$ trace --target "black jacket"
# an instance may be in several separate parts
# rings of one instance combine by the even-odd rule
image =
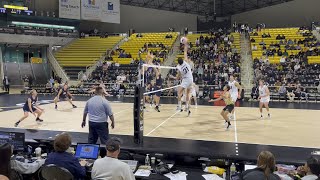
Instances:
[[[254,169],[248,170],[243,172],[240,176],[240,180],[267,180],[267,178],[266,178],[264,173],[262,169],[258,168],[256,168]],[[281,179],[278,175],[274,174],[270,174],[269,179],[270,180],[281,180]]]

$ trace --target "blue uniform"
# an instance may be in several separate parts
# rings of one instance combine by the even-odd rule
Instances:
[[[61,95],[60,93],[60,98],[67,99],[65,98],[70,98],[68,95],[69,90],[67,89],[68,90],[64,90],[64,88],[61,89],[62,91]]]
[[[158,90],[162,89],[162,84],[163,82],[160,74],[156,79],[155,86],[156,87],[153,89]],[[159,97],[161,96],[161,91],[157,91],[159,92],[155,92],[155,95]]]
[[[38,97],[33,98],[31,95],[27,100],[23,107],[23,111],[26,112],[31,112],[30,108],[29,107],[28,100],[31,99],[31,107],[33,112],[37,110],[34,106],[36,106],[36,103],[38,99]]]

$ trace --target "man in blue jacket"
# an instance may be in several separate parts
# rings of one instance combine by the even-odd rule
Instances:
[[[57,166],[62,167],[68,170],[74,177],[74,179],[78,180],[79,179],[83,179],[86,175],[86,170],[84,166],[86,165],[86,161],[83,161],[79,162],[79,160],[70,153],[66,152],[71,145],[71,136],[67,133],[63,133],[59,135],[58,135],[54,141],[54,148],[55,152],[49,154],[45,162],[45,165],[52,164],[56,165]]]

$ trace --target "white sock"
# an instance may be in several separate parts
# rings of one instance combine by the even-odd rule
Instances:
[[[186,109],[189,109],[189,101],[187,101],[186,104]]]
[[[181,101],[178,101],[178,107],[181,108]]]

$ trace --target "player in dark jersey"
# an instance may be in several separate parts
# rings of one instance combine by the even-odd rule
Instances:
[[[154,91],[162,89],[162,85],[163,81],[161,75],[160,70],[156,68],[154,68],[156,73],[155,85],[154,88],[155,86],[154,90],[156,90]],[[156,104],[155,109],[156,111],[160,112],[159,105],[160,105],[160,101],[161,91],[158,91],[154,93],[154,96],[155,106]]]
[[[38,107],[36,103],[38,100],[37,94],[36,90],[32,90],[30,93],[30,97],[27,100],[23,107],[24,115],[20,120],[16,122],[14,126],[17,127],[21,121],[25,120],[28,116],[30,111],[35,117],[36,115],[36,122],[40,123],[44,121],[40,118],[40,117],[44,110],[42,108]]]
[[[75,106],[72,102],[72,95],[69,91],[68,88],[68,84],[66,83],[59,91],[57,96],[55,97],[54,101],[55,105],[55,109],[57,109],[58,105],[57,107],[57,104],[60,99],[61,98],[66,100],[71,104],[73,108],[77,108],[77,106]]]

